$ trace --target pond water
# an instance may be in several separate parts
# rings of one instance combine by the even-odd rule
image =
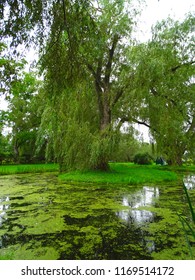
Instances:
[[[42,259],[46,260],[67,259],[97,259],[189,259],[189,253],[184,232],[177,214],[181,214],[190,219],[189,211],[181,184],[172,183],[156,186],[115,186],[84,184],[66,184],[58,180],[57,174],[45,174],[12,175],[0,177],[0,256],[7,256],[12,259]],[[195,200],[195,177],[191,175],[183,177],[193,202]]]

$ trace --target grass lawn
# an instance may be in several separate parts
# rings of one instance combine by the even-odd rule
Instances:
[[[58,164],[19,164],[17,165],[0,165],[0,175],[5,175],[23,173],[36,173],[49,172],[58,171],[59,169],[59,168]]]
[[[87,171],[83,172],[79,171],[74,171],[66,173],[59,175],[60,179],[67,182],[81,182],[96,183],[119,184],[133,184],[133,185],[145,183],[151,183],[167,181],[173,181],[178,179],[177,174],[172,170],[167,170],[163,167],[154,165],[137,165],[130,163],[110,163],[110,172],[94,171]]]
[[[64,173],[59,175],[59,179],[65,182],[78,182],[95,183],[118,184],[130,184],[134,185],[146,183],[155,183],[169,181],[173,181],[178,179],[178,172],[195,172],[195,165],[191,166],[173,167],[166,166],[148,165],[138,165],[131,163],[110,163],[110,172],[94,171],[75,171]],[[23,173],[32,173],[55,172],[59,171],[59,164],[19,164],[17,165],[0,165],[0,175],[5,175]]]

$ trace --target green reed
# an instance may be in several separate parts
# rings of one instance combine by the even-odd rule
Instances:
[[[190,212],[191,217],[191,221],[189,221],[185,218],[182,215],[178,214],[180,220],[185,234],[186,240],[190,255],[191,259],[195,258],[193,256],[193,254],[192,249],[189,236],[190,235],[194,240],[195,242],[195,212],[193,208],[191,200],[187,189],[184,183],[183,182],[183,187],[185,195]]]

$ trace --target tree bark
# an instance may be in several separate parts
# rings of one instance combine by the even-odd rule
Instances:
[[[100,145],[104,145],[104,139],[108,137],[109,137],[109,133],[111,124],[111,111],[110,107],[108,103],[105,99],[103,95],[102,98],[104,100],[99,108],[99,112],[100,124],[99,128],[100,138]],[[104,171],[108,171],[109,169],[109,165],[108,160],[109,162],[109,156],[104,150],[106,148],[102,147],[102,149],[104,152],[101,153],[99,157],[98,162],[95,168],[96,169]],[[102,94],[104,94],[103,92]]]
[[[101,147],[103,152],[99,156],[95,169],[103,170],[105,171],[109,169],[109,163],[108,165],[109,157],[109,153],[105,151],[105,147],[104,145],[106,141],[110,135],[111,124],[112,116],[112,110],[114,106],[122,95],[123,91],[119,91],[116,95],[114,100],[111,105],[111,85],[110,80],[111,76],[114,53],[119,39],[118,35],[114,35],[113,38],[111,47],[108,51],[107,56],[107,62],[104,66],[102,65],[103,61],[103,57],[100,57],[96,67],[92,66],[94,65],[86,64],[89,70],[93,76],[98,103],[99,123],[99,135],[100,139],[99,139]]]

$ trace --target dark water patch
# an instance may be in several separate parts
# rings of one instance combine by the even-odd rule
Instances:
[[[14,200],[23,200],[25,198],[22,196],[15,196],[17,197],[13,197],[11,198],[12,202]]]

